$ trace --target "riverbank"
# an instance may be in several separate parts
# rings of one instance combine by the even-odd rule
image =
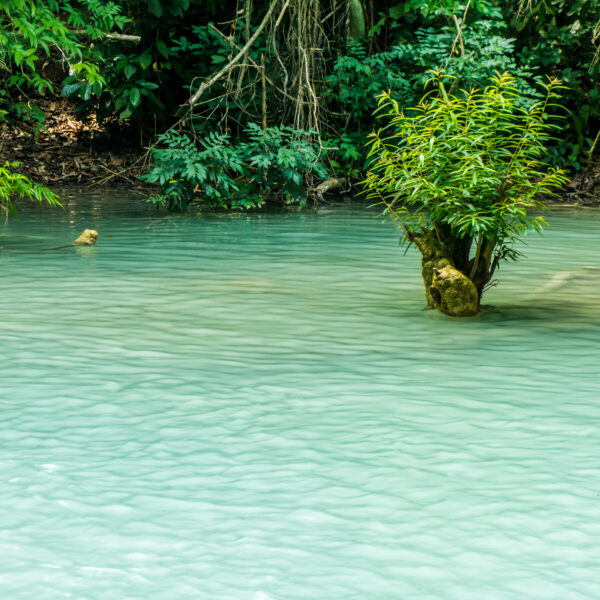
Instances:
[[[36,122],[3,123],[0,127],[0,164],[16,162],[22,163],[18,170],[38,183],[50,187],[67,185],[88,186],[118,184],[140,185],[139,176],[146,166],[146,150],[143,146],[143,140],[138,139],[134,129],[121,121],[114,120],[99,124],[94,117],[83,120],[75,109],[75,105],[67,98],[53,97],[36,101],[46,116],[42,127]]]
[[[46,99],[39,99],[38,103],[45,115],[44,128],[32,121],[16,123],[5,123],[0,126],[0,164],[7,162],[20,162],[19,171],[38,183],[51,187],[63,186],[92,187],[100,185],[130,186],[134,188],[147,187],[150,191],[156,188],[143,183],[139,178],[149,165],[148,144],[150,140],[141,138],[133,126],[118,120],[111,120],[99,124],[93,116],[84,120],[76,110],[75,104],[67,98],[54,97]],[[576,174],[564,193],[549,202],[553,206],[600,206],[600,161],[596,161],[591,167]]]

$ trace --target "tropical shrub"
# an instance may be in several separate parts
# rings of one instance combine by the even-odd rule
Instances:
[[[186,134],[171,131],[158,136],[159,146],[152,149],[153,167],[142,176],[142,180],[152,183],[159,183],[162,189],[160,194],[149,199],[149,201],[166,206],[169,210],[185,210],[197,192],[202,192],[206,203],[211,206],[223,206],[232,200],[233,193],[239,189],[234,177],[243,173],[243,167],[239,155],[230,144],[228,136],[213,132],[195,142]]]
[[[283,126],[264,129],[251,122],[245,130],[246,139],[233,145],[228,135],[213,132],[194,140],[185,133],[168,132],[159,137],[160,146],[152,149],[153,167],[141,178],[150,183],[160,183],[163,192],[149,200],[165,206],[171,210],[184,210],[196,195],[209,207],[242,209],[260,206],[268,199],[277,199],[286,203],[305,204],[307,197],[307,181],[313,176],[325,178],[327,171],[320,159],[320,147],[314,132],[299,131]]]
[[[63,83],[62,94],[80,99],[79,110],[86,114],[95,111],[96,116],[101,123],[107,117],[117,116],[121,119],[127,119],[138,114],[144,100],[149,102],[145,105],[151,107],[156,112],[163,110],[164,106],[154,92],[159,86],[156,82],[149,80],[148,72],[152,62],[152,57],[148,51],[123,52],[120,48],[106,44],[103,48],[98,44],[96,61],[102,66],[103,85],[95,87],[82,82],[75,74],[68,77]]]
[[[403,232],[402,242],[414,243],[422,253],[423,275],[428,306],[454,316],[468,316],[479,312],[481,295],[490,282],[501,260],[518,258],[514,243],[531,228],[540,232],[545,222],[542,216],[531,214],[532,209],[543,209],[548,194],[561,188],[567,182],[563,171],[544,165],[546,146],[555,125],[549,122],[549,112],[556,108],[561,84],[556,78],[548,80],[542,100],[523,109],[520,96],[513,77],[507,74],[493,76],[489,87],[451,93],[447,86],[454,78],[435,71],[428,83],[429,89],[418,106],[403,111],[388,91],[379,95],[379,117],[384,120],[384,127],[370,136],[370,154],[373,160],[366,182],[369,197],[383,203],[385,213],[397,221]]]
[[[237,148],[243,158],[247,177],[242,182],[244,192],[259,205],[266,199],[275,199],[287,204],[295,204],[306,205],[308,184],[313,178],[324,179],[327,175],[327,170],[321,159],[322,152],[316,132],[299,130],[286,126],[275,126],[264,129],[252,123],[244,130],[248,140],[238,144]]]

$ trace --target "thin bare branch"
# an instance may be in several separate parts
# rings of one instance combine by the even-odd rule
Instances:
[[[273,0],[265,16],[253,34],[236,56],[231,59],[226,65],[206,81],[201,84],[199,88],[186,103],[193,107],[210,87],[230,71],[233,66],[245,55],[252,46],[254,42],[262,32],[269,21],[279,2],[278,0]],[[277,22],[279,22],[289,5],[290,0],[286,0],[282,8],[279,16]]]
[[[135,43],[139,43],[141,40],[141,36],[125,34],[110,32],[100,32],[101,36],[104,38],[117,41],[121,41]],[[86,37],[90,37],[90,33],[86,28],[82,28],[70,30],[77,35]]]
[[[468,0],[467,4],[464,11],[460,24],[455,17],[455,21],[457,28],[457,34],[452,45],[450,52],[450,58],[454,55],[455,50],[458,43],[460,40],[462,50],[464,56],[464,44],[463,39],[462,32],[466,19],[471,4],[471,0]]]

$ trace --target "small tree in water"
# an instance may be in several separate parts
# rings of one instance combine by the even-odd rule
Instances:
[[[482,293],[489,284],[500,261],[519,257],[512,244],[530,228],[540,231],[545,223],[543,217],[529,215],[530,210],[544,208],[546,195],[562,187],[567,180],[563,171],[545,167],[545,145],[556,125],[548,124],[548,112],[559,96],[560,80],[550,79],[545,87],[545,98],[527,108],[522,108],[524,100],[515,87],[515,80],[509,74],[497,75],[484,90],[462,90],[456,96],[445,84],[451,78],[439,72],[433,72],[428,91],[417,107],[402,111],[389,92],[380,94],[378,112],[387,125],[369,136],[373,161],[365,183],[370,197],[380,199],[385,205],[384,212],[398,221],[403,230],[401,242],[414,243],[422,254],[422,270],[428,306],[451,316],[472,316],[479,312]]]

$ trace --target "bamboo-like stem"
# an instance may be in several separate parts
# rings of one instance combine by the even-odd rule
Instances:
[[[251,35],[251,12],[252,4],[251,0],[246,0],[244,8],[245,28],[245,39],[247,42]],[[238,75],[237,85],[235,94],[235,98],[239,98],[240,94],[241,94],[244,77],[247,69],[244,66],[240,71]],[[234,36],[233,34],[228,37],[223,36],[230,43],[233,53],[233,48],[239,49],[234,42]],[[215,29],[212,23],[208,25]]]
[[[456,15],[454,13],[453,18],[457,31],[460,35],[460,39],[461,57],[464,57],[465,53],[464,42],[462,36],[462,28],[461,26]]]
[[[592,144],[588,153],[587,162],[588,160],[588,165],[591,165],[592,161],[592,157],[599,140],[600,140],[600,129],[599,129]]]

